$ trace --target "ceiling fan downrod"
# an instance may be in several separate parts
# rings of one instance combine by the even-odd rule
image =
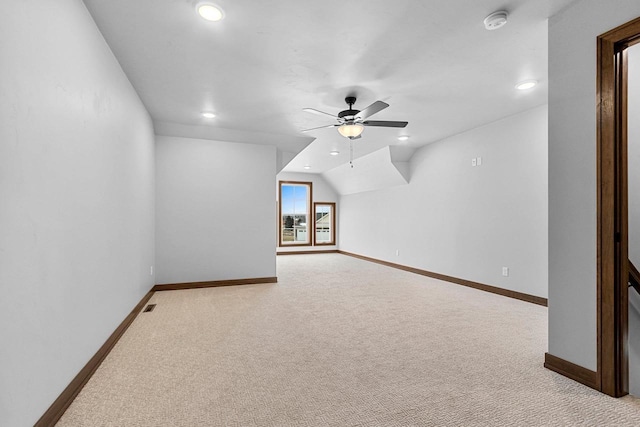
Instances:
[[[353,110],[353,103],[354,105],[356,101],[356,97],[352,96],[349,96],[345,98],[345,102],[349,105],[349,110]]]

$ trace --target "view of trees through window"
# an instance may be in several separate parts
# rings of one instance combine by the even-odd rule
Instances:
[[[309,221],[311,218],[310,212],[311,204],[311,183],[295,182],[280,182],[280,245],[311,245],[311,235],[310,231],[312,226]]]

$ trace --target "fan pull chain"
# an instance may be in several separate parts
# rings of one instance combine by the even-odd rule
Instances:
[[[350,148],[350,167],[353,168],[353,142],[350,138],[349,142]]]

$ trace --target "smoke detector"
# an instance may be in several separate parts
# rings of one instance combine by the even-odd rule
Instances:
[[[507,19],[508,13],[505,11],[498,11],[491,14],[484,19],[484,25],[487,30],[494,30],[499,28],[503,26],[507,23]]]

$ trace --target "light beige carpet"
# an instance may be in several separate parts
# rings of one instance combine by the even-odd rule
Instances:
[[[640,426],[640,402],[634,398],[613,399],[542,368],[547,343],[547,312],[546,308],[385,267],[339,254],[278,256],[278,284],[157,292],[150,301],[158,305],[152,313],[141,313],[57,425],[62,426],[544,426]]]

